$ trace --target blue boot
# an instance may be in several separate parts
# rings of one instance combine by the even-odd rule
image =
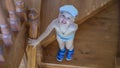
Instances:
[[[57,58],[56,56],[57,61],[61,61],[60,62],[64,59],[64,54],[65,56],[66,49],[65,48],[63,49],[58,51]]]
[[[74,52],[74,48],[73,50],[68,50],[66,57],[67,62],[68,61],[72,60]]]

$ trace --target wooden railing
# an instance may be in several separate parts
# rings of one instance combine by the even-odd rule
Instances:
[[[35,23],[35,21],[29,21],[30,17],[28,20],[27,15],[30,12],[26,12],[29,10],[25,7],[25,3],[24,0],[15,0],[15,2],[12,0],[5,0],[5,2],[4,2],[6,5],[8,13],[9,13],[9,17],[13,20],[13,19],[15,20],[19,18],[20,22],[19,22],[21,26],[20,27],[17,32],[17,30],[15,30],[15,33],[14,30],[15,29],[18,29],[13,27],[15,26],[12,26],[10,30],[12,35],[13,39],[12,37],[13,40],[11,41],[13,42],[11,46],[9,47],[11,48],[5,48],[5,62],[2,68],[19,68],[19,66],[23,57],[26,59],[26,67],[29,68],[36,68],[37,66],[36,59],[37,55],[36,50],[37,52],[37,48],[33,48],[32,46],[27,45],[28,38],[34,38],[34,39],[38,37],[38,33],[39,34],[41,33],[37,31],[39,31],[40,23],[39,18],[40,20],[39,16],[40,14],[41,0],[37,1],[39,3],[39,7],[36,8],[35,3],[36,5],[36,0],[34,0],[34,5],[28,9],[30,9],[33,8],[38,10],[38,13],[36,14],[38,21],[37,19],[38,24],[34,25]],[[0,14],[1,12],[0,20],[1,25],[6,24],[8,25],[9,24],[11,25],[12,24],[7,22],[8,18],[7,20],[8,17],[6,16],[5,18],[5,16],[2,9],[1,10],[1,5],[0,8]],[[29,33],[28,35],[28,29],[29,31],[28,27],[30,27],[31,28],[29,32],[33,32],[34,33]],[[12,28],[13,30],[12,32],[11,30]],[[27,36],[30,35],[30,37]],[[27,23],[32,23],[30,24]],[[34,26],[39,26],[37,27]],[[34,16],[34,13],[33,14]],[[39,50],[38,51],[39,53]]]
[[[40,14],[41,0],[37,1],[39,0],[30,1],[32,0],[28,1],[28,3],[32,2],[32,7],[31,4],[26,4],[28,5],[30,9],[28,15],[28,21],[29,25],[28,23],[29,29],[28,28],[29,37],[27,38],[37,39],[40,33],[40,28],[39,30],[40,26],[40,19],[39,21],[40,17]],[[35,47],[37,48],[33,48],[33,46],[31,45],[27,45],[26,52],[25,51],[24,56],[27,56],[25,57],[23,57],[23,61],[24,59],[25,58],[25,62],[26,66],[25,64],[24,67],[29,68],[37,68],[38,66],[36,65],[41,63],[41,59],[40,57],[38,62],[37,63],[38,58],[37,60],[37,56],[41,57],[39,55],[41,54],[36,54],[41,52],[39,51],[43,49],[39,48]],[[29,17],[29,14],[33,16],[34,17]],[[36,6],[37,4],[37,8]],[[21,68],[23,68],[22,66]]]

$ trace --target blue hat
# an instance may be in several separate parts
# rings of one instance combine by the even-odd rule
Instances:
[[[60,8],[59,10],[60,12],[65,11],[69,13],[73,16],[76,17],[78,14],[78,10],[72,5],[65,5],[61,7]]]

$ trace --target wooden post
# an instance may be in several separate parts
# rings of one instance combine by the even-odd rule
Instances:
[[[30,26],[29,31],[29,37],[35,39],[37,39],[38,35],[38,31],[39,23],[39,15],[38,11],[34,9],[30,9],[29,12],[28,16],[29,18],[28,22],[29,20],[29,28]]]
[[[10,21],[9,19],[10,23],[10,24],[12,31],[19,31],[20,29],[21,24],[19,19],[16,15],[14,3],[13,2],[15,1],[11,0],[5,0],[6,6],[9,13]]]
[[[28,13],[29,20],[29,24],[30,28],[29,33],[30,38],[36,39],[40,33],[40,28],[39,30],[40,26],[40,20],[39,22],[40,16],[39,18],[40,14],[41,4],[41,0],[25,0],[28,1],[32,1],[30,2],[32,3],[27,5],[31,7],[33,8],[35,8],[31,10],[30,13],[29,15]],[[28,67],[26,68],[37,68],[37,64],[41,65],[39,64],[41,64],[41,59],[42,53],[41,55],[42,51],[41,50],[43,49],[39,48],[32,48],[32,47],[28,45],[27,49],[28,61]],[[35,9],[37,10],[34,10]]]
[[[27,68],[36,68],[37,67],[36,62],[36,48],[31,47],[33,46],[28,46],[27,49],[27,53],[28,59]]]
[[[33,9],[30,9],[28,16],[29,20],[28,18],[29,22],[29,38],[36,39],[38,37],[38,33],[39,19],[39,15],[37,11]],[[36,63],[37,65],[36,60],[37,60],[36,57],[36,48],[31,47],[33,46],[28,45],[27,49],[28,63],[28,67],[26,68],[35,68],[37,67]]]

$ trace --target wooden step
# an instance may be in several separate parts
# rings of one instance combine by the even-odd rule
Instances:
[[[41,68],[96,68],[91,66],[91,67],[78,66],[70,65],[59,64],[47,63],[41,63]]]

